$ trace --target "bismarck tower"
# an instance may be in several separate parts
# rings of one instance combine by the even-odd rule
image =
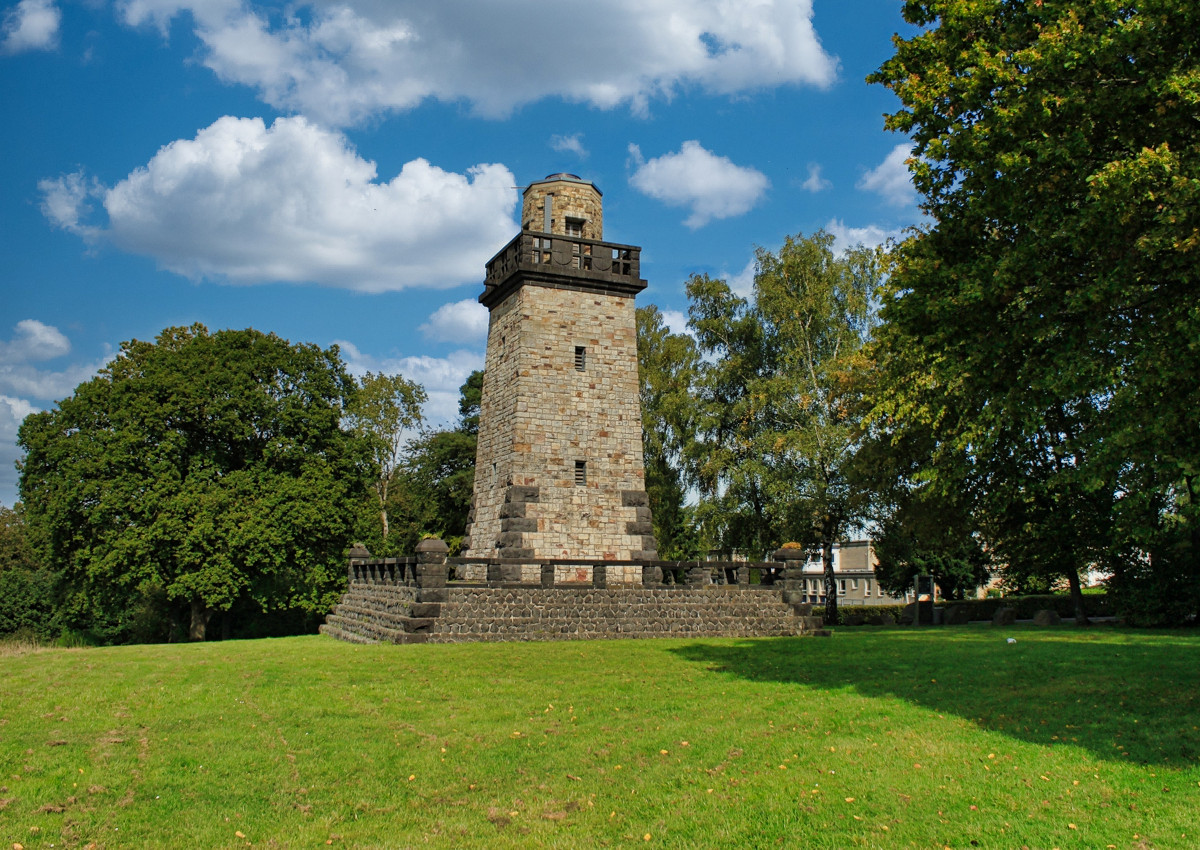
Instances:
[[[487,264],[485,290],[479,299],[490,311],[472,513],[467,558],[637,560],[658,557],[645,490],[636,338],[635,295],[647,286],[640,276],[638,247],[603,242],[601,192],[591,183],[571,174],[553,174],[524,191],[521,233]],[[624,571],[608,570],[608,582],[640,583],[640,570],[632,567]]]

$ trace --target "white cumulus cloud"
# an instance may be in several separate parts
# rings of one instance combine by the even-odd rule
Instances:
[[[739,273],[727,276],[726,281],[733,293],[742,298],[749,298],[753,295],[755,276],[758,270],[757,259],[752,257]]]
[[[15,324],[13,336],[7,341],[0,341],[0,393],[8,395],[26,405],[32,404],[25,399],[57,400],[69,396],[79,384],[91,378],[106,362],[107,358],[86,362],[69,363],[58,369],[44,368],[38,364],[64,357],[71,352],[71,345],[67,337],[56,328],[34,319],[24,319]]]
[[[906,162],[912,155],[912,143],[905,142],[896,146],[879,165],[867,172],[856,184],[858,188],[877,193],[888,203],[895,206],[905,206],[915,201],[917,197]]]
[[[814,163],[808,164],[808,177],[801,185],[803,189],[812,193],[818,193],[832,187],[832,182],[822,176],[822,168],[820,164]]]
[[[83,220],[91,213],[92,207],[88,202],[90,198],[103,197],[103,186],[94,178],[90,178],[80,171],[49,179],[39,180],[38,187],[42,194],[41,210],[48,219],[61,228],[81,236],[90,241],[98,235],[98,228],[84,224]]]
[[[21,0],[18,4],[5,11],[0,29],[0,53],[11,54],[36,50],[50,50],[57,46],[61,16],[61,11],[52,0]]]
[[[664,324],[670,333],[675,334],[686,334],[690,335],[691,331],[688,327],[688,318],[687,314],[681,311],[672,309],[662,309],[660,312]]]
[[[688,207],[691,213],[684,223],[691,228],[699,228],[711,220],[731,217],[747,213],[762,198],[769,186],[767,177],[755,169],[736,165],[726,157],[716,155],[702,147],[698,141],[691,140],[683,142],[680,151],[644,161],[639,146],[629,145],[630,153],[637,167],[630,179],[630,184],[643,193],[672,206]]]
[[[309,0],[279,10],[248,0],[123,0],[117,8],[126,24],[153,26],[165,34],[173,18],[186,14],[203,46],[200,60],[223,80],[252,87],[265,102],[333,124],[354,123],[376,113],[412,108],[427,99],[469,103],[482,115],[503,116],[519,105],[555,96],[607,109],[624,104],[644,113],[653,99],[666,99],[685,86],[697,86],[720,95],[790,84],[829,86],[837,76],[837,60],[824,51],[814,27],[812,0],[593,0],[585,4],[530,0]]]
[[[824,229],[834,237],[834,250],[838,253],[860,245],[867,247],[875,247],[883,245],[890,240],[899,240],[903,238],[903,229],[887,228],[872,224],[857,228],[849,227],[840,219],[834,218],[827,223]]]
[[[25,417],[44,408],[37,401],[50,402],[70,396],[78,385],[92,378],[109,358],[104,358],[89,362],[69,362],[56,368],[45,368],[43,364],[66,357],[73,351],[70,341],[59,329],[35,319],[18,321],[9,340],[0,340],[0,503],[10,506],[15,502],[17,479],[14,464],[22,454],[16,444],[17,430]]]
[[[564,153],[571,153],[582,159],[588,157],[588,152],[582,142],[582,134],[577,133],[570,135],[552,135],[550,142],[550,146],[553,150]]]
[[[460,301],[444,304],[431,315],[428,321],[419,328],[428,338],[445,342],[486,342],[489,325],[489,310],[475,299],[465,299]]]
[[[53,359],[71,352],[71,345],[67,337],[56,328],[34,319],[25,319],[16,323],[14,336],[9,342],[0,342],[0,363],[6,364]]]
[[[39,410],[26,400],[0,394],[0,504],[10,508],[15,504],[17,497],[18,476],[15,464],[23,455],[16,443],[18,429],[24,417]]]
[[[385,358],[378,358],[363,353],[351,342],[339,340],[337,344],[351,374],[360,376],[368,372],[401,375],[407,379],[421,384],[429,397],[424,412],[427,424],[433,427],[450,426],[457,422],[459,414],[459,390],[473,371],[484,369],[484,353],[482,349],[474,350],[462,349],[440,358],[425,355]]]
[[[281,282],[311,283],[375,292],[416,287],[446,287],[477,280],[485,261],[513,235],[516,194],[514,176],[501,164],[480,164],[462,174],[447,172],[420,158],[406,163],[398,175],[385,182],[378,179],[375,164],[360,158],[343,135],[314,125],[302,117],[279,118],[268,128],[261,119],[226,117],[199,131],[194,139],[182,139],[163,146],[150,161],[107,190],[76,174],[41,182],[44,212],[57,225],[90,237],[103,236],[125,251],[155,258],[161,267],[194,279],[211,278],[238,283]],[[102,198],[108,227],[100,228],[84,223],[84,202],[89,195]]]

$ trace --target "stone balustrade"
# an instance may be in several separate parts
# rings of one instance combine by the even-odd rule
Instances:
[[[546,588],[560,587],[577,588],[585,587],[638,586],[645,588],[727,586],[780,590],[789,567],[777,562],[632,560],[628,561],[573,559],[503,559],[447,558],[423,564],[418,557],[398,558],[351,558],[348,574],[349,584],[420,586],[422,574],[430,580],[436,575],[446,586],[502,587],[524,585]],[[641,579],[634,582],[609,579],[614,574],[629,575],[633,570]]]
[[[511,285],[521,282],[535,283],[544,276],[550,275],[558,278],[558,286],[573,284],[580,288],[634,295],[646,288],[646,281],[640,278],[640,247],[556,234],[522,231],[486,264],[485,289],[480,301],[490,307],[507,296]]]

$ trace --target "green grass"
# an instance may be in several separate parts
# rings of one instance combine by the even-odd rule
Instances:
[[[12,651],[0,658],[0,847],[319,847],[800,847],[1174,848],[1200,846],[1200,634],[975,626],[934,630],[841,630],[832,638],[355,647],[318,637],[194,645]]]

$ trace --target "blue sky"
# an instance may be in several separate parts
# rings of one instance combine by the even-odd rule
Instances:
[[[917,222],[919,214],[904,165],[907,140],[884,131],[882,115],[898,106],[891,93],[863,79],[890,55],[892,33],[905,30],[898,0],[740,0],[439,0],[350,0],[268,4],[237,0],[21,0],[0,12],[0,238],[0,504],[16,501],[16,426],[31,411],[50,408],[111,358],[125,339],[153,339],[163,328],[200,322],[212,329],[252,327],[296,341],[339,346],[352,371],[399,371],[428,389],[433,423],[452,420],[462,380],[483,362],[487,312],[477,304],[485,262],[517,232],[520,188],[553,172],[569,171],[594,181],[604,194],[606,240],[640,245],[648,288],[638,302],[656,304],[682,328],[687,277],[700,271],[748,287],[755,246],[776,249],[786,236],[827,228],[844,244],[880,241]]]

